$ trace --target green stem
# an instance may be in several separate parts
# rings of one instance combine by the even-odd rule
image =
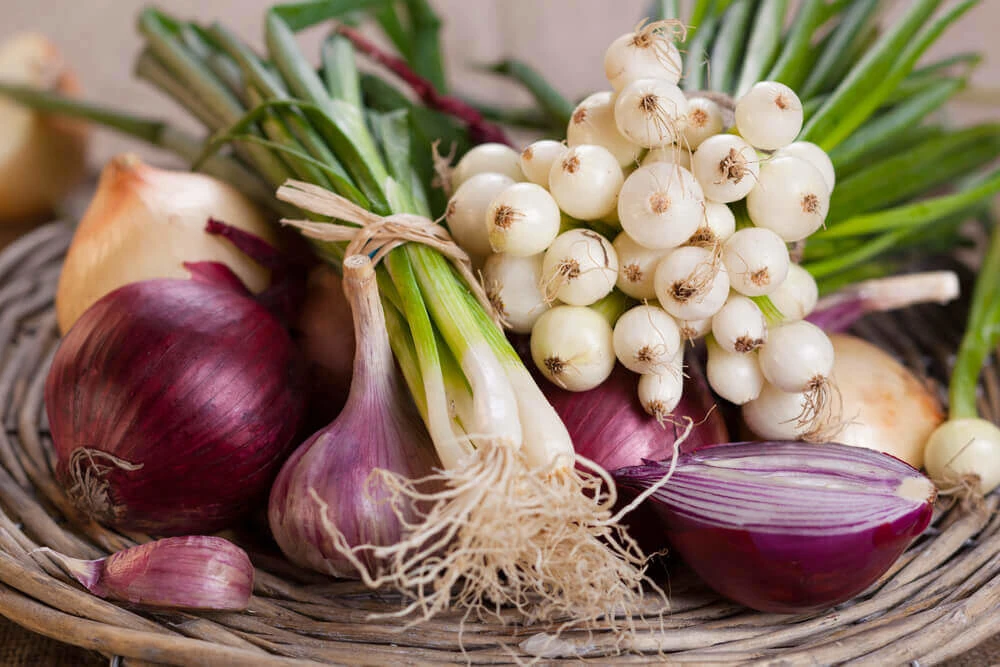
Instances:
[[[788,0],[762,0],[757,11],[752,32],[745,50],[743,64],[739,79],[735,87],[735,97],[740,97],[755,83],[761,79],[764,73],[772,66],[781,42],[783,23],[787,8]]]
[[[828,44],[807,77],[799,94],[801,99],[808,99],[828,89],[832,83],[832,75],[843,67],[844,59],[851,57],[853,44],[864,35],[865,28],[878,8],[879,0],[858,0],[847,9],[838,25],[834,30]]]
[[[990,216],[991,239],[974,287],[965,332],[957,353],[949,385],[949,419],[978,418],[977,397],[978,380],[986,360],[996,347],[1000,336],[1000,230],[995,219]]]
[[[729,8],[723,17],[717,38],[713,46],[710,60],[711,66],[710,72],[712,89],[730,94],[735,83],[738,62],[743,55],[748,26],[756,4],[756,0],[737,0]]]
[[[916,125],[928,115],[942,106],[959,90],[964,86],[964,80],[944,80],[936,83],[933,87],[893,108],[884,114],[873,119],[859,128],[848,138],[830,152],[830,157],[838,174],[842,170],[860,161],[868,162],[867,157],[879,155],[879,146],[913,131]]]
[[[803,129],[800,139],[819,143],[833,131],[861,100],[878,87],[896,63],[899,55],[937,8],[942,0],[914,0],[909,10],[895,26],[883,35],[840,83],[818,113],[813,116]]]
[[[822,0],[803,0],[787,36],[784,41],[785,45],[773,67],[765,79],[784,83],[794,89],[798,88],[807,75],[811,57],[810,51],[813,36],[826,17],[826,3]]]
[[[704,20],[693,37],[689,33],[688,40],[688,52],[685,57],[686,67],[685,77],[682,82],[682,87],[686,90],[702,90],[706,88],[706,78],[708,51],[716,32],[719,22],[717,18],[713,16]]]
[[[510,78],[516,81],[526,88],[536,101],[541,109],[551,118],[554,125],[564,128],[568,125],[575,106],[549,84],[547,80],[538,72],[523,62],[511,59],[507,59],[486,68],[490,71]]]

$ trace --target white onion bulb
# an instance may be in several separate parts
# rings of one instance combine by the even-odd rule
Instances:
[[[483,267],[483,285],[489,299],[510,330],[516,333],[525,334],[530,332],[535,322],[550,306],[546,301],[540,287],[542,272],[542,254],[522,257],[502,253],[490,255]]]
[[[658,162],[662,162],[676,164],[686,169],[691,170],[691,158],[692,152],[687,148],[674,143],[659,147],[650,149],[642,159],[641,166],[646,166]]]
[[[631,297],[640,300],[650,300],[655,298],[654,277],[657,264],[670,251],[666,249],[651,249],[636,243],[626,232],[622,232],[613,240],[613,245],[617,253],[619,262],[619,272],[616,285],[622,292]]]
[[[759,349],[758,356],[761,369],[767,381],[786,392],[798,392],[811,390],[824,383],[832,371],[834,362],[834,349],[829,337],[818,327],[807,321],[802,320],[772,327],[769,333],[767,343]]]
[[[741,413],[744,422],[751,431],[762,439],[775,440],[796,440],[808,433],[811,427],[808,406],[809,398],[803,392],[785,392],[771,384],[765,384],[758,396],[743,405]]]
[[[797,264],[791,262],[787,275],[777,288],[768,295],[773,304],[782,314],[783,321],[789,322],[803,319],[811,313],[815,307],[818,299],[818,288],[815,280],[808,271]]]
[[[641,404],[646,412],[661,422],[667,419],[679,403],[683,393],[683,372],[679,362],[677,366],[665,373],[653,374],[647,374],[640,376],[638,387],[638,396]]]
[[[712,251],[702,248],[686,246],[674,250],[659,263],[654,278],[654,285],[658,299],[665,310],[679,320],[699,320],[713,316],[725,304],[730,288],[729,277],[724,266]]]
[[[611,292],[617,281],[619,266],[617,254],[610,242],[598,233],[588,229],[574,229],[559,235],[545,252],[542,267],[541,288],[547,300],[557,299],[570,305],[587,306],[599,300]]]
[[[736,405],[743,405],[759,397],[765,384],[765,380],[759,366],[756,353],[743,354],[727,351],[710,339],[707,342],[707,352],[706,375],[710,386],[722,398]]]
[[[604,67],[606,77],[615,90],[619,91],[633,81],[644,78],[653,78],[662,79],[675,84],[680,80],[683,68],[680,54],[672,39],[672,35],[663,23],[656,22],[641,26],[636,31],[625,34],[614,40],[605,52]]]
[[[553,308],[540,316],[532,329],[530,344],[532,358],[536,366],[546,378],[561,387],[571,391],[586,391],[599,385],[610,376],[616,361],[613,345],[613,333],[608,321],[596,311],[586,307],[562,305]]]
[[[700,144],[710,137],[721,133],[724,129],[724,123],[721,109],[714,101],[703,97],[695,97],[688,100],[688,111],[683,136],[683,144],[692,151],[698,148]]]
[[[561,209],[569,215],[580,220],[595,220],[605,217],[614,211],[624,178],[622,170],[614,156],[605,147],[594,145],[580,145],[569,148],[562,158],[552,164],[549,177],[549,189]]]
[[[774,157],[781,157],[785,156],[796,157],[810,163],[820,172],[828,188],[828,194],[832,194],[836,181],[835,168],[828,154],[816,144],[805,141],[796,141],[782,148],[774,153]]]
[[[638,168],[625,181],[618,196],[618,216],[624,230],[638,243],[650,248],[670,248],[685,243],[698,228],[704,215],[704,199],[701,187],[689,171],[675,164],[658,162]]]
[[[723,246],[723,261],[729,273],[733,289],[747,296],[760,296],[770,294],[785,280],[789,269],[790,259],[786,245],[778,235],[767,229],[751,227],[734,232]]]
[[[507,175],[496,173],[483,173],[473,176],[461,184],[449,200],[445,215],[449,231],[458,245],[469,254],[475,265],[480,265],[492,251],[487,224],[487,212],[493,200],[508,187],[514,184],[514,180]]]
[[[520,167],[520,154],[510,147],[499,143],[484,143],[476,146],[469,150],[459,161],[451,173],[451,182],[452,192],[456,191],[464,182],[476,174],[493,172],[504,174],[516,181],[524,181],[525,177]]]
[[[785,156],[774,158],[765,162],[760,169],[757,182],[746,198],[747,211],[754,224],[774,231],[786,241],[793,242],[806,238],[818,229],[824,222],[829,209],[830,199],[827,185],[820,171],[806,161],[796,157]]]
[[[681,350],[681,336],[675,320],[660,307],[647,305],[640,305],[627,310],[616,322],[613,332],[614,349],[618,359],[627,369],[640,374],[658,374],[672,371],[675,358]]]
[[[747,297],[735,293],[730,295],[723,307],[712,317],[712,331],[714,339],[721,348],[731,353],[744,354],[752,351],[764,344],[767,340],[768,329],[763,313],[754,301]]]
[[[552,140],[539,140],[525,147],[520,154],[520,167],[528,181],[548,189],[549,182],[549,175],[553,162],[561,159],[567,148],[563,143]]]
[[[528,256],[540,253],[548,247],[558,234],[561,218],[558,205],[546,189],[533,183],[516,183],[509,186],[494,198],[487,210],[486,221],[489,241],[494,251],[520,256]]]
[[[620,166],[627,167],[635,164],[641,152],[641,148],[633,143],[619,132],[614,118],[614,95],[607,90],[593,94],[584,99],[575,109],[567,128],[567,145],[571,147],[586,144],[603,146],[617,159]]]
[[[718,202],[728,203],[737,201],[747,196],[757,183],[760,168],[757,155],[753,148],[743,139],[733,135],[721,134],[710,137],[703,141],[692,157],[692,171],[704,190],[706,197]]]
[[[686,244],[709,248],[717,244],[724,243],[735,231],[736,222],[734,214],[727,205],[706,199],[704,216],[700,226],[688,240]]]
[[[688,102],[680,88],[673,84],[661,79],[640,79],[631,83],[621,91],[616,99],[614,109],[615,121],[620,133],[634,143],[646,148],[652,148],[680,142],[685,125],[689,107]]]
[[[803,111],[801,103],[795,92],[786,85],[771,81],[757,82],[736,104],[735,111],[736,127],[741,136],[756,148],[764,150],[776,150],[793,142],[800,132],[803,122]]]

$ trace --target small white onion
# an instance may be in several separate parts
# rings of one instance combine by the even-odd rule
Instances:
[[[724,130],[724,123],[721,109],[715,102],[707,98],[695,97],[688,100],[689,108],[683,134],[683,144],[691,150],[697,149],[702,142],[711,137],[720,133]]]
[[[612,292],[617,281],[619,266],[617,254],[611,243],[601,235],[589,229],[573,229],[559,235],[544,254],[541,279],[541,289],[548,301],[556,299],[572,305],[583,306],[592,304]]]
[[[530,344],[532,358],[536,366],[550,381],[570,391],[586,391],[599,385],[610,376],[616,361],[613,345],[613,333],[608,321],[596,311],[586,307],[562,305],[551,309],[540,316],[532,329]]]
[[[646,412],[661,422],[668,418],[679,403],[683,393],[683,375],[682,368],[674,367],[669,372],[657,374],[647,374],[640,376],[638,387],[638,396],[641,404]]]
[[[452,192],[456,191],[464,182],[476,174],[492,172],[504,174],[516,181],[524,181],[525,177],[520,167],[520,154],[510,147],[499,143],[484,143],[476,146],[469,150],[459,161],[451,173],[451,182]]]
[[[659,374],[674,371],[674,360],[681,349],[681,336],[675,320],[660,307],[647,305],[639,305],[623,313],[614,326],[613,337],[614,349],[618,359],[627,369],[640,374]]]
[[[728,352],[740,354],[751,352],[767,341],[768,328],[763,314],[755,302],[747,297],[735,293],[730,295],[723,307],[712,317],[712,333],[718,345]]]
[[[796,157],[786,156],[769,159],[761,166],[756,185],[748,194],[746,200],[748,214],[755,225],[773,230],[786,241],[793,242],[806,238],[822,225],[829,210],[830,198],[827,185],[820,171],[806,161]]]
[[[609,215],[615,208],[624,177],[622,170],[614,156],[605,147],[594,145],[580,145],[569,148],[562,158],[552,164],[549,177],[549,189],[561,209],[569,215],[580,220],[595,220]]]
[[[650,248],[670,248],[685,243],[698,228],[704,215],[704,199],[701,187],[689,171],[675,164],[659,162],[638,169],[625,180],[618,197],[618,216],[624,230],[638,243]]]
[[[727,205],[706,199],[704,217],[700,226],[688,240],[686,244],[709,248],[717,244],[724,243],[735,231],[736,224],[734,214]]]
[[[712,317],[695,320],[677,320],[678,325],[682,339],[689,342],[692,342],[705,336],[711,331]]]
[[[786,245],[778,235],[768,229],[749,227],[734,232],[723,245],[723,261],[729,273],[733,289],[747,296],[760,296],[770,294],[785,280],[789,269],[790,259]]]
[[[772,303],[782,314],[783,321],[789,322],[803,319],[811,313],[815,307],[818,299],[818,288],[815,280],[808,271],[797,264],[791,262],[787,275],[777,288],[768,295]]]
[[[496,173],[481,173],[473,176],[461,184],[449,200],[445,215],[449,231],[458,245],[469,254],[475,265],[480,265],[492,251],[487,224],[487,212],[492,202],[503,190],[515,183],[508,175]]]
[[[739,137],[727,134],[721,134],[706,138],[692,156],[692,171],[704,190],[706,197],[712,200],[725,203],[734,202],[744,198],[756,185],[760,168],[756,152],[746,141]]]
[[[516,183],[509,186],[493,199],[487,211],[486,220],[489,241],[494,251],[520,256],[528,256],[540,253],[548,247],[558,234],[561,218],[558,206],[547,190],[534,183]]]
[[[763,373],[768,382],[786,392],[800,392],[810,390],[822,384],[829,377],[834,365],[834,349],[829,337],[818,327],[807,321],[802,320],[795,322],[785,323],[770,329],[767,343],[758,351],[758,359]]]
[[[631,83],[621,91],[615,101],[614,113],[616,124],[620,133],[634,143],[646,148],[652,148],[680,142],[685,125],[689,106],[686,98],[680,88],[670,82],[659,79],[640,79]]]
[[[613,242],[619,261],[619,272],[616,286],[626,295],[639,300],[649,300],[655,298],[654,278],[657,263],[670,251],[665,249],[650,249],[638,244],[625,232],[620,232]]]
[[[924,453],[924,463],[929,476],[943,488],[958,487],[965,481],[978,478],[978,493],[988,494],[1000,484],[1000,429],[990,422],[979,418],[947,420],[933,432],[928,440]]]
[[[798,439],[807,433],[811,427],[807,406],[808,397],[802,392],[785,392],[770,384],[765,384],[758,397],[744,404],[741,412],[744,422],[750,430],[760,438],[770,440],[793,440]]]
[[[803,120],[803,110],[800,100],[793,90],[784,84],[772,81],[757,82],[736,104],[735,111],[736,127],[741,136],[755,147],[764,150],[776,150],[793,142],[801,131]]]
[[[663,24],[650,23],[633,32],[627,33],[614,40],[605,52],[604,67],[606,77],[615,90],[619,91],[636,79],[647,78],[657,78],[676,83],[680,80],[683,66],[680,53],[671,39],[672,35],[663,29]]]
[[[675,164],[689,170],[691,169],[691,160],[692,152],[687,148],[674,143],[668,145],[650,149],[642,159],[641,166],[646,166],[658,162],[670,163]]]
[[[736,405],[743,405],[759,397],[765,384],[765,380],[759,366],[756,353],[741,354],[727,351],[710,339],[707,342],[707,352],[706,375],[710,386],[722,398]]]
[[[782,148],[774,153],[774,157],[790,156],[799,158],[810,163],[821,173],[830,193],[834,190],[836,181],[835,168],[828,154],[816,144],[805,141],[796,141]]]
[[[519,257],[503,253],[490,255],[483,267],[483,284],[488,297],[511,331],[522,334],[530,333],[532,327],[537,320],[550,306],[546,301],[540,287],[542,271],[542,254],[525,257]]]
[[[521,169],[527,180],[548,189],[549,181],[549,175],[553,162],[560,160],[567,149],[563,143],[552,140],[539,140],[525,147],[520,154],[519,163]]]
[[[598,145],[607,149],[617,160],[620,166],[625,167],[635,164],[641,152],[641,148],[633,143],[619,132],[614,118],[614,95],[609,91],[601,91],[593,94],[584,99],[574,110],[567,128],[567,145],[571,147],[581,145]]]
[[[654,278],[654,285],[658,299],[665,310],[679,320],[699,320],[713,316],[722,306],[728,297],[730,286],[729,277],[724,266],[712,251],[702,248],[686,246],[674,250],[658,264]]]

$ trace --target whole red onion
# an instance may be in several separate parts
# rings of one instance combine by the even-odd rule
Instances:
[[[215,531],[228,525],[262,499],[291,446],[304,410],[301,365],[289,335],[273,315],[225,276],[229,271],[210,265],[188,265],[197,280],[161,279],[133,283],[113,291],[91,306],[72,327],[57,350],[45,387],[46,405],[58,461],[56,475],[74,504],[88,516],[113,527],[165,535]]]
[[[683,398],[672,414],[672,419],[661,424],[644,410],[638,398],[636,389],[638,376],[617,364],[610,377],[597,388],[583,392],[566,391],[547,381],[539,382],[545,394],[567,427],[578,454],[597,463],[610,472],[623,467],[640,465],[645,461],[670,459],[675,441],[684,431],[687,418],[696,425],[681,446],[681,451],[690,451],[706,445],[727,442],[729,438],[724,419],[714,407],[714,400],[696,359],[692,358],[687,367]]]
[[[272,534],[285,555],[294,563],[335,576],[357,578],[360,570],[375,573],[380,565],[376,547],[396,545],[403,533],[403,517],[416,521],[408,506],[393,506],[390,493],[372,473],[380,468],[410,479],[424,478],[440,465],[429,436],[397,370],[387,334],[385,316],[380,303],[375,272],[369,257],[357,254],[344,261],[344,288],[354,316],[355,346],[350,394],[338,417],[302,444],[283,466],[271,490],[268,516]]]

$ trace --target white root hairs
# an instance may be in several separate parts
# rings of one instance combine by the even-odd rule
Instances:
[[[687,38],[687,28],[679,19],[666,19],[647,23],[648,19],[644,18],[636,25],[631,45],[640,48],[648,48],[652,49],[657,61],[669,71],[680,77],[682,73],[672,58],[669,46],[674,42],[684,42]]]
[[[722,244],[715,244],[711,249],[711,256],[709,260],[699,263],[689,274],[685,279],[676,281],[669,288],[670,295],[681,304],[686,303],[693,299],[701,299],[710,289],[718,273],[722,258]]]
[[[403,525],[405,537],[396,545],[350,547],[328,518],[323,501],[311,492],[322,511],[323,525],[340,551],[357,567],[360,578],[370,587],[392,586],[411,600],[391,617],[414,617],[413,625],[450,608],[464,608],[469,615],[506,623],[512,619],[505,609],[515,610],[518,622],[559,622],[561,629],[594,626],[600,618],[615,625],[615,614],[624,614],[628,630],[643,597],[644,583],[665,598],[665,594],[645,575],[647,558],[619,524],[620,518],[665,484],[676,462],[676,455],[666,476],[623,509],[612,515],[618,494],[609,474],[591,461],[577,456],[575,468],[528,469],[522,453],[502,444],[476,438],[482,445],[474,459],[460,469],[439,471],[423,479],[410,481],[383,469],[372,473],[389,493],[388,504]],[[376,572],[367,568],[359,554],[371,552],[381,565]],[[431,485],[441,490],[434,492],[423,491]],[[677,448],[690,431],[689,425]]]
[[[803,430],[802,439],[809,442],[828,442],[837,436],[847,423],[842,416],[843,406],[841,392],[831,377],[815,376],[804,393],[804,404],[801,412],[793,419],[797,427]]]

